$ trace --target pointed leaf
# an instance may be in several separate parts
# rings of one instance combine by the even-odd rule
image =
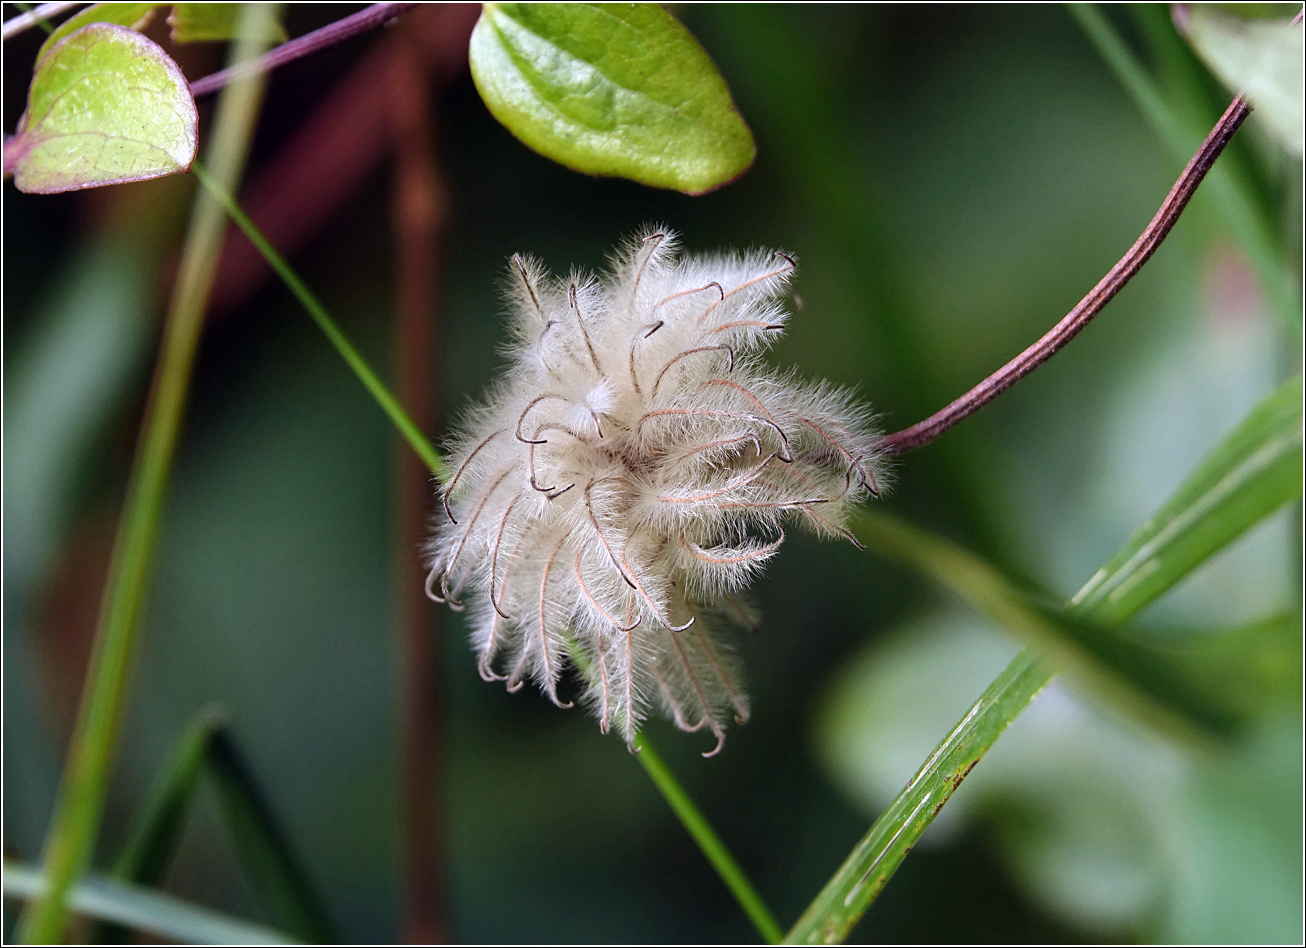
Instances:
[[[87,873],[71,891],[69,900],[71,908],[78,913],[161,935],[181,944],[295,944],[294,940],[283,933],[245,920],[233,918],[160,892],[156,892],[93,873]],[[46,879],[34,868],[6,861],[3,868],[3,893],[8,897],[31,899],[45,891]]]
[[[209,773],[214,782],[225,825],[231,834],[243,868],[258,900],[279,926],[309,942],[326,943],[335,941],[330,924],[307,876],[296,857],[251,769],[227,732],[218,730],[208,744]]]
[[[159,881],[180,837],[183,819],[190,806],[208,755],[211,739],[224,722],[225,716],[219,709],[205,709],[190,725],[158,776],[134,823],[123,850],[114,864],[113,875],[128,882],[149,886]]]
[[[38,64],[30,87],[28,108],[19,123],[18,134],[5,145],[4,169],[13,171],[17,189],[31,193],[51,193],[152,178],[187,170],[197,151],[197,114],[188,84],[174,62],[154,42],[125,27],[99,23],[83,27],[57,43]]]
[[[1296,377],[1264,400],[1200,465],[1176,493],[1074,597],[1066,611],[1078,621],[1066,625],[1091,635],[1089,623],[1111,626],[1127,620],[1225,545],[1302,492],[1301,377]],[[867,833],[786,936],[786,943],[834,944],[843,942],[940,809],[996,739],[1053,676],[1033,648],[1026,648],[986,690]],[[1039,630],[993,580],[996,572],[975,557],[913,527],[906,528],[931,540],[929,544],[914,544],[893,521],[886,549],[964,596],[983,611],[1018,632]],[[1169,684],[1186,677],[1195,683],[1214,672],[1209,662],[1222,651],[1246,657],[1246,641],[1229,648],[1221,642],[1206,656],[1163,668]],[[1129,647],[1103,631],[1092,645],[1107,655]],[[863,528],[858,532],[869,547],[882,538]]]
[[[697,40],[657,4],[534,4],[486,3],[470,42],[470,65],[475,84],[491,113],[525,144],[549,158],[583,173],[629,178],[645,184],[699,194],[727,184],[749,168],[756,152],[751,134],[735,106],[725,82]]]
[[[1264,399],[1235,430],[1199,465],[1178,490],[1086,584],[1070,603],[1076,611],[1101,624],[1114,625],[1131,616],[1252,525],[1302,494],[1302,377],[1298,376]]]

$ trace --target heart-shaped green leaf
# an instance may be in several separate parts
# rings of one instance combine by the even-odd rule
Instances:
[[[38,64],[30,86],[28,105],[13,139],[5,144],[4,169],[13,172],[17,189],[31,193],[52,193],[152,178],[187,170],[197,154],[197,112],[187,82],[176,65],[159,46],[130,28],[97,22],[76,31],[54,45]]]
[[[751,133],[735,106],[724,79],[697,40],[657,4],[486,4],[470,41],[470,62],[473,79],[490,112],[525,144],[549,158],[583,173],[628,178],[645,184],[699,194],[729,183],[749,168],[756,152]]]
[[[1199,55],[1219,78],[1233,91],[1243,93],[1271,133],[1293,157],[1301,158],[1306,137],[1306,99],[1303,94],[1304,33],[1302,24],[1281,20],[1255,20],[1223,15],[1204,3],[1185,9],[1186,15],[1176,17],[1178,23]]]

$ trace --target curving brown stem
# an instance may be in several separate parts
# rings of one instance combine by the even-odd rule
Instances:
[[[303,36],[287,41],[254,61],[233,66],[211,74],[191,83],[192,96],[197,97],[217,91],[238,76],[266,72],[382,25],[416,7],[418,3],[376,3],[363,10]]]
[[[1052,357],[1088,324],[1144,265],[1169,233],[1208,171],[1251,111],[1241,94],[1232,102],[1183,171],[1149,225],[1122,258],[1074,308],[1045,335],[997,371],[947,406],[919,423],[886,437],[883,447],[888,454],[901,454],[925,445],[982,407]]]

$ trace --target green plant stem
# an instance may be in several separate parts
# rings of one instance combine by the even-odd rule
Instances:
[[[746,875],[706,819],[694,804],[642,733],[637,733],[634,744],[638,759],[664,798],[768,944],[779,944],[784,936],[783,930]]]
[[[635,755],[657,788],[765,940],[770,944],[777,944],[783,936],[783,931],[747,876],[673,774],[652,747],[641,731],[636,731],[632,745]],[[568,654],[582,676],[592,682],[592,665],[574,640],[568,639]]]
[[[50,882],[43,895],[28,905],[20,924],[23,942],[50,943],[61,939],[66,923],[68,890],[91,861],[102,818],[110,768],[116,750],[140,610],[146,592],[166,485],[170,474],[207,301],[214,275],[225,224],[221,206],[202,193],[196,199],[165,324],[164,338],[103,597],[87,679],[43,857],[43,873]],[[263,92],[263,80],[257,76],[230,86],[220,101],[209,150],[215,179],[229,189],[239,180]],[[274,5],[252,4],[246,10],[234,56],[237,61],[257,56],[265,45],[268,21],[276,15]]]
[[[1217,165],[1210,173],[1205,188],[1230,234],[1246,255],[1285,326],[1299,339],[1302,332],[1300,295],[1288,278],[1273,227],[1265,218],[1243,184],[1225,167]],[[1094,4],[1072,3],[1066,7],[1177,162],[1186,162],[1203,132],[1182,119],[1174,110],[1125,42],[1101,11]]]
[[[390,419],[392,423],[430,470],[442,481],[448,481],[448,470],[443,460],[420,429],[339,328],[327,311],[285,260],[262,234],[235,200],[230,189],[226,187],[197,161],[191,169],[201,183],[224,209],[304,307],[337,351]]]

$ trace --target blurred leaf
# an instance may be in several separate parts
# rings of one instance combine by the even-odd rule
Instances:
[[[1241,425],[1214,450],[1163,507],[1072,599],[1068,611],[1081,621],[1105,626],[1121,623],[1171,587],[1223,546],[1301,492],[1301,380],[1299,376],[1262,401]],[[991,684],[867,833],[787,935],[786,942],[841,943],[956,788],[1002,732],[1053,676],[1029,647]],[[869,547],[880,545],[960,594],[1018,634],[1045,633],[1056,628],[1033,620],[1007,592],[1005,581],[986,563],[919,529],[878,514],[863,514],[859,534]],[[1128,649],[1103,634],[1095,645],[1103,654],[1119,656]],[[1159,666],[1149,661],[1134,669],[1134,682],[1145,683]],[[1094,594],[1104,588],[1104,576],[1125,593],[1115,598]],[[1167,687],[1175,684],[1171,667],[1163,666]],[[1150,552],[1142,546],[1139,537],[1152,540]],[[1164,568],[1151,565],[1165,552]]]
[[[1074,610],[1100,624],[1114,625],[1128,618],[1249,527],[1302,494],[1302,377],[1298,376],[1264,399],[1234,432],[1207,457],[1172,496],[1090,580],[1070,602]]]
[[[1303,932],[1302,847],[1302,737],[1300,706],[1281,719],[1269,721],[1233,755],[1199,760],[1184,797],[1175,802],[1186,827],[1175,861],[1177,872],[1164,927],[1155,937],[1161,942],[1220,944],[1301,944]]]
[[[1229,731],[1237,720],[1226,707],[1190,682],[1166,655],[1134,639],[1114,635],[1080,617],[1040,603],[1011,584],[998,571],[977,556],[926,531],[882,512],[862,511],[855,532],[871,550],[894,557],[945,586],[1014,635],[1038,647],[1051,664],[1103,695],[1110,703],[1123,705],[1145,720],[1184,730],[1194,727],[1221,732]]]
[[[5,144],[4,169],[13,173],[18,190],[35,193],[51,193],[152,178],[187,170],[196,155],[198,115],[186,81],[174,62],[156,44],[128,28],[107,24],[91,24],[66,37],[39,61],[29,91],[29,102],[14,138]]]
[[[223,725],[226,716],[219,709],[205,709],[187,728],[169,760],[165,763],[137,817],[123,850],[113,866],[113,875],[126,881],[151,887],[160,880],[181,834],[182,822],[192,800],[215,734]]]
[[[311,943],[335,942],[331,926],[307,876],[293,852],[250,768],[226,731],[216,731],[208,744],[209,773],[214,782],[225,824],[232,836],[242,866],[257,898],[277,925]]]
[[[223,723],[225,717],[219,709],[211,708],[201,712],[186,730],[173,753],[158,775],[130,830],[127,842],[111,870],[113,876],[126,882],[151,888],[160,881],[182,835],[185,817],[192,803],[213,734]],[[123,943],[129,930],[118,924],[106,924],[93,934],[92,941],[100,944]]]
[[[729,183],[748,169],[756,153],[751,133],[735,107],[725,82],[697,40],[663,8],[655,4],[486,4],[472,35],[469,54],[473,79],[490,112],[527,146],[566,166],[588,174],[625,177],[644,184],[700,194]]]
[[[179,3],[173,5],[173,10],[167,19],[172,31],[172,39],[177,42],[222,41],[234,39],[238,34],[238,21],[241,4],[236,3]],[[285,42],[287,38],[284,28],[273,20],[270,24],[271,33],[268,38],[276,43]]]
[[[78,12],[59,25],[44,41],[37,54],[37,64],[61,40],[80,29],[93,23],[108,23],[139,30],[147,24],[154,10],[168,4],[150,3],[96,3]]]
[[[184,944],[295,944],[294,940],[278,931],[194,905],[166,894],[145,889],[89,872],[70,892],[70,907],[78,913],[155,933]],[[31,899],[44,891],[46,886],[44,877],[32,867],[5,861],[3,869],[3,892],[8,897]]]
[[[1300,707],[1302,696],[1302,613],[1296,610],[1220,632],[1168,635],[1165,641],[1150,640],[1144,645],[1155,652],[1195,688],[1217,701],[1230,712],[1246,719]]]
[[[1254,20],[1224,15],[1205,4],[1177,7],[1176,22],[1203,60],[1231,91],[1243,94],[1281,145],[1296,158],[1302,158],[1306,127],[1306,95],[1303,91],[1303,58],[1306,54],[1303,27],[1285,20]]]
[[[43,44],[38,53],[38,62],[60,39],[91,23],[111,23],[139,31],[147,25],[156,9],[173,6],[168,19],[172,39],[177,42],[222,41],[236,39],[240,3],[97,3],[79,12],[58,26]],[[269,39],[275,42],[283,42],[288,38],[283,28],[275,22],[270,27]]]

